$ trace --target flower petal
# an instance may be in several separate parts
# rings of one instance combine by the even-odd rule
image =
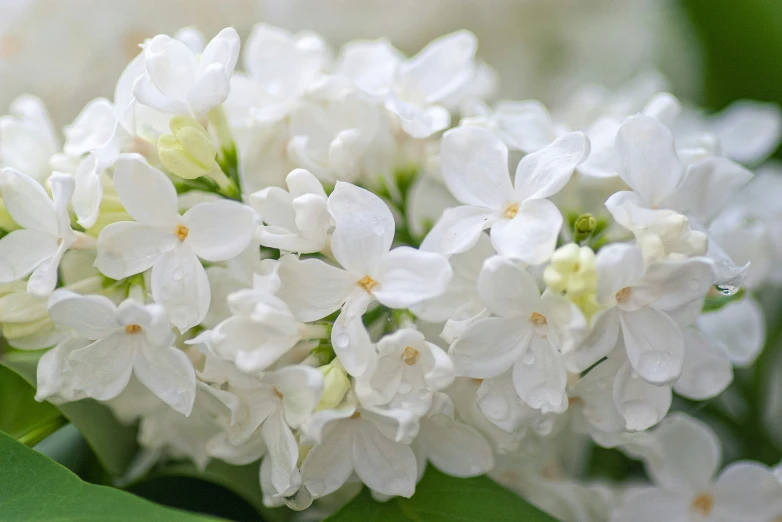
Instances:
[[[547,198],[557,193],[567,184],[576,167],[586,159],[590,150],[590,144],[586,135],[581,132],[572,132],[562,136],[546,147],[536,152],[524,156],[517,166],[514,183],[517,196],[520,202],[530,198]]]
[[[766,335],[763,311],[755,299],[749,297],[740,301],[728,303],[719,310],[701,315],[697,321],[699,329],[720,345],[724,350],[731,362],[735,365],[744,367],[752,364],[762,349]]]
[[[644,307],[632,312],[624,311],[620,314],[620,322],[625,346],[629,360],[635,371],[643,378],[650,383],[658,385],[675,382],[680,376],[684,355],[684,346],[683,335],[678,325],[665,313],[650,307]]]
[[[723,520],[772,520],[774,515],[779,515],[780,496],[782,492],[782,487],[772,471],[767,467],[757,462],[747,461],[733,462],[723,470],[714,487],[715,508],[727,517]]]
[[[137,341],[122,332],[94,342],[83,348],[71,352],[69,358],[73,371],[74,387],[84,391],[88,396],[97,400],[107,400],[112,399],[121,393],[127,386],[133,371],[133,363],[136,352],[141,347],[133,345],[140,342],[140,336]]]
[[[469,206],[460,206],[446,209],[426,236],[421,245],[421,250],[437,252],[447,255],[462,253],[472,248],[480,238],[481,232],[493,224],[497,219],[494,212],[481,207]]]
[[[540,292],[534,278],[523,268],[519,264],[501,256],[494,256],[487,259],[484,263],[478,278],[477,286],[481,298],[491,312],[502,317],[528,317],[532,312],[540,311]]]
[[[317,259],[299,260],[295,255],[286,255],[281,258],[279,264],[279,274],[282,284],[277,294],[290,308],[295,317],[300,321],[307,322],[318,320],[338,310],[343,304],[351,291],[358,288],[356,284],[356,279],[344,270],[336,267]]]
[[[341,487],[350,476],[353,470],[352,458],[353,432],[346,433],[342,426],[340,421],[336,421],[337,426],[326,426],[327,432],[324,436],[322,441],[314,446],[307,455],[301,467],[302,481],[307,490],[316,498],[332,493]]]
[[[375,194],[351,184],[342,182],[338,182],[328,201],[328,210],[335,221],[335,229],[331,238],[331,248],[334,256],[347,271],[359,277],[375,274],[383,256],[388,253],[394,237],[395,227],[394,219],[387,205]]]
[[[34,269],[46,260],[55,255],[58,249],[57,237],[45,232],[21,229],[11,232],[0,240],[0,283],[7,283],[21,279],[32,273]]]
[[[268,417],[261,427],[260,433],[267,450],[266,459],[270,459],[271,467],[270,472],[272,485],[278,495],[289,496],[295,492],[301,484],[301,476],[297,464],[299,454],[297,442],[290,428],[284,421],[282,410],[278,410]]]
[[[681,180],[684,172],[676,151],[673,134],[665,125],[650,117],[642,115],[629,117],[618,131],[615,148],[619,163],[619,175],[643,200],[649,206],[656,207],[672,193]]]
[[[147,270],[158,260],[169,245],[173,245],[178,241],[171,231],[134,222],[118,222],[109,225],[102,230],[98,237],[95,265],[103,274],[113,279],[119,280]]]
[[[695,328],[686,328],[684,332],[685,351],[681,376],[674,386],[675,391],[680,395],[695,400],[702,400],[714,397],[726,389],[733,379],[733,373],[731,363],[727,356],[718,343],[707,338]]]
[[[624,419],[626,431],[643,431],[653,426],[661,421],[669,411],[672,400],[672,395],[670,387],[664,386],[655,386],[648,383],[636,374],[629,363],[625,363],[618,371],[613,384],[612,395],[614,404]]]
[[[407,308],[424,300],[435,297],[444,292],[453,275],[453,271],[448,261],[443,255],[432,252],[423,252],[410,247],[400,247],[393,250],[383,257],[378,268],[377,277],[378,287],[371,291],[375,298],[383,304],[391,308]]]
[[[60,289],[51,295],[48,308],[51,319],[55,322],[73,329],[81,336],[90,340],[98,340],[107,337],[121,328],[115,317],[117,309],[113,302],[106,297],[98,295],[80,295],[67,290]]]
[[[183,415],[189,416],[192,410],[196,394],[196,385],[195,374],[191,361],[184,352],[171,346],[153,346],[148,343],[144,343],[136,357],[133,366],[136,377],[161,400]]]
[[[441,169],[445,183],[450,191],[461,203],[490,209],[501,212],[507,204],[511,203],[515,197],[508,170],[508,150],[504,143],[491,132],[483,128],[471,126],[463,126],[447,131],[443,136],[440,153]]]
[[[567,373],[561,356],[558,351],[546,341],[535,335],[531,344],[526,353],[513,366],[513,384],[520,398],[532,408],[539,410],[543,413],[563,413],[569,406],[565,389],[567,382]]]
[[[555,250],[557,239],[563,223],[562,215],[556,205],[549,200],[541,199],[532,199],[522,203],[515,217],[510,220],[500,220],[491,226],[491,238],[492,244],[500,255],[517,259],[531,265],[541,264],[549,259]]]
[[[0,193],[4,206],[15,222],[26,229],[59,237],[58,221],[54,205],[43,187],[31,177],[9,168],[0,170]]]
[[[209,283],[205,270],[196,256],[188,246],[182,244],[162,255],[155,263],[152,269],[151,278],[152,295],[156,302],[164,306],[172,324],[184,332],[202,321],[208,312],[211,294]]]
[[[362,317],[372,299],[368,294],[357,294],[347,299],[340,314],[333,325],[331,338],[334,351],[347,372],[354,377],[362,376],[372,363],[376,355],[375,350],[365,326],[362,321]]]
[[[466,331],[449,349],[449,354],[453,360],[456,375],[477,378],[495,377],[511,367],[515,361],[519,359],[528,347],[533,334],[531,324],[527,321],[520,321],[515,318],[486,318],[478,321],[469,327]]]
[[[185,244],[192,248],[197,256],[207,261],[222,261],[230,259],[240,254],[249,245],[254,233],[254,215],[250,207],[236,202],[223,200],[199,203],[194,206],[183,215],[183,221],[188,229],[188,234],[185,240]]]
[[[362,427],[356,430],[355,439],[352,450],[352,460],[353,466],[360,479],[372,490],[388,495],[401,496],[408,498],[412,496],[415,490],[417,471],[415,456],[408,445],[390,440],[371,424],[363,423]]]
[[[142,155],[132,153],[120,155],[117,161],[113,180],[116,191],[126,211],[137,221],[146,225],[162,227],[170,227],[172,234],[180,219],[177,209],[177,201],[176,192],[172,183],[161,171],[149,165]]]

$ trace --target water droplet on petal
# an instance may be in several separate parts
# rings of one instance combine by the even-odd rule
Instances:
[[[535,421],[534,428],[537,433],[542,436],[548,435],[552,432],[554,423],[553,419],[546,417]]]
[[[339,333],[334,339],[334,343],[335,347],[340,348],[346,348],[349,344],[350,339],[348,335],[343,333]]]
[[[638,361],[638,372],[643,378],[651,383],[658,384],[663,384],[671,381],[677,378],[681,370],[682,361],[670,353],[666,352],[655,351],[642,354]]]
[[[531,365],[535,363],[536,362],[536,358],[534,354],[530,352],[527,352],[522,355],[521,362],[526,365]]]
[[[380,236],[384,235],[385,229],[385,225],[382,219],[378,218],[376,218],[373,224],[372,229],[373,233],[376,235]]]
[[[718,292],[723,295],[727,296],[731,296],[738,292],[740,287],[727,284],[717,285],[715,287]]]
[[[412,384],[408,381],[401,381],[398,388],[398,393],[405,394],[406,394],[410,392],[412,388]]]
[[[181,268],[177,268],[173,271],[172,276],[172,278],[176,281],[180,281],[184,278],[184,273],[182,269]]]

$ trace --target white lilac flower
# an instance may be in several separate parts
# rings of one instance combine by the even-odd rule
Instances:
[[[214,37],[198,57],[185,43],[165,35],[159,35],[144,43],[144,72],[134,83],[133,94],[138,102],[165,113],[192,116],[204,115],[225,101],[230,91],[230,79],[238,60],[240,43],[238,33],[232,28],[226,28]]]
[[[184,352],[172,346],[174,338],[163,309],[157,305],[144,305],[129,299],[117,306],[106,297],[94,295],[82,296],[62,289],[52,294],[49,300],[49,312],[53,321],[71,329],[89,342],[84,348],[75,349],[61,361],[74,389],[83,391],[86,395],[96,399],[109,400],[121,394],[133,374],[161,400],[184,415],[189,415],[195,396],[195,374],[192,364]]]
[[[199,203],[180,216],[177,210],[176,192],[173,185],[162,172],[152,167],[138,154],[123,154],[117,161],[114,184],[122,204],[135,222],[118,222],[104,228],[98,238],[98,254],[95,264],[102,273],[114,279],[120,279],[152,269],[151,280],[153,298],[165,307],[173,324],[184,331],[200,323],[209,311],[210,289],[207,277],[199,258],[210,261],[221,261],[233,258],[243,251],[250,242],[254,231],[254,214],[249,207],[233,201],[216,201]]]
[[[299,260],[292,256],[286,256],[281,259],[280,274],[282,285],[277,295],[287,303],[296,318],[303,322],[318,320],[340,309],[341,313],[335,322],[332,332],[332,341],[336,354],[350,374],[359,375],[364,372],[374,357],[374,349],[361,319],[369,304],[376,300],[391,308],[405,308],[440,294],[451,279],[452,271],[446,259],[440,254],[418,251],[409,247],[390,248],[394,237],[395,223],[390,211],[382,200],[370,192],[347,183],[339,182],[328,200],[328,209],[335,223],[335,229],[331,237],[331,250],[335,259],[343,268],[339,268],[317,259]]]
[[[8,283],[29,276],[27,291],[34,295],[46,296],[56,288],[58,274],[57,269],[64,254],[79,238],[71,228],[68,213],[68,204],[74,189],[73,177],[55,172],[51,177],[52,199],[40,184],[25,174],[7,168],[0,171],[0,195],[9,214],[23,228],[11,232],[0,240],[0,283]]]
[[[21,95],[13,100],[9,108],[11,114],[0,118],[0,166],[14,169],[31,177],[40,183],[44,183],[52,171],[49,164],[50,158],[59,150],[59,141],[45,106],[39,98],[31,95]]]
[[[444,134],[441,152],[441,162],[444,180],[450,191],[463,206],[447,209],[422,244],[422,249],[444,253],[448,255],[466,251],[475,244],[484,229],[491,228],[492,244],[499,254],[519,259],[529,264],[538,264],[546,261],[553,252],[563,220],[561,213],[555,204],[545,198],[554,195],[565,186],[577,165],[585,159],[589,152],[589,142],[583,133],[572,133],[564,135],[542,150],[525,156],[518,164],[513,185],[508,174],[508,149],[491,131],[476,127],[459,127]]]

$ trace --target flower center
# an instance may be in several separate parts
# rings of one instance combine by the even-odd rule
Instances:
[[[518,213],[519,206],[518,203],[510,203],[504,210],[502,214],[504,218],[511,219],[515,218]]]
[[[617,292],[615,296],[618,303],[624,303],[629,299],[632,294],[632,290],[629,286],[621,289]]]
[[[136,334],[142,331],[142,327],[140,325],[136,324],[129,324],[125,326],[125,330],[127,334]]]
[[[691,504],[691,510],[695,511],[699,513],[704,516],[708,516],[711,512],[713,507],[714,501],[713,496],[707,493],[699,493],[693,500]]]
[[[361,416],[361,414],[358,410],[351,415],[350,419],[359,419]]]
[[[540,326],[546,325],[547,324],[547,320],[545,316],[537,312],[533,312],[530,316],[530,321],[534,324]]]
[[[581,397],[575,396],[568,398],[568,403],[569,407],[578,406],[584,406],[584,401]]]
[[[367,293],[371,294],[372,290],[379,284],[369,276],[365,275],[362,279],[359,280],[357,284],[364,289]]]
[[[415,364],[419,358],[420,352],[416,349],[408,345],[404,350],[402,355],[402,359],[404,363],[411,366]]]
[[[187,237],[189,233],[189,229],[185,226],[180,224],[176,228],[174,233],[180,241],[184,241]]]
[[[275,387],[273,387],[273,392],[275,396],[281,399],[283,398],[283,394]]]

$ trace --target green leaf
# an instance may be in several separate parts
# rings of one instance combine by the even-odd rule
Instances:
[[[79,431],[93,451],[104,469],[112,476],[119,476],[124,472],[137,451],[136,427],[121,424],[107,407],[91,399],[80,400],[55,406]],[[0,356],[0,365],[10,369],[32,386],[36,385],[36,374],[37,362],[43,352],[8,351]]]
[[[272,522],[289,522],[296,513],[286,507],[276,508],[267,508],[263,503],[259,480],[259,462],[243,466],[234,466],[218,460],[213,460],[202,473],[191,463],[179,463],[167,466],[154,472],[151,477],[168,476],[177,476],[192,477],[208,481],[226,488],[242,498],[255,508],[265,521]]]
[[[65,419],[56,408],[47,403],[39,403],[34,400],[34,390],[26,381],[8,368],[0,367],[0,430],[26,445],[33,446],[55,431],[65,423]]]
[[[0,434],[0,502],[3,520],[26,521],[56,520],[61,522],[108,521],[112,522],[127,521],[195,522],[213,519],[160,506],[116,489],[85,483],[67,469],[41,454],[15,441],[5,434]]]
[[[383,503],[374,502],[368,489],[364,489],[361,494],[333,515],[327,518],[326,522],[367,522],[392,520],[402,522],[407,521],[424,522],[554,522],[555,519],[536,508],[520,497],[486,477],[468,478],[456,478],[443,474],[430,466],[412,498],[406,499],[397,497]]]

